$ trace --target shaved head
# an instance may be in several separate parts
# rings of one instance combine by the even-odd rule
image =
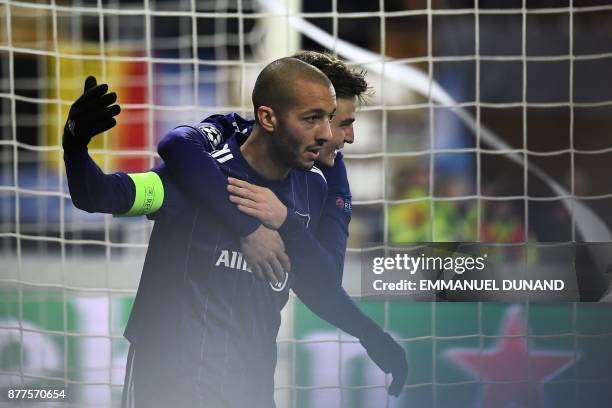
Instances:
[[[299,96],[299,83],[305,81],[317,83],[330,88],[332,85],[329,79],[318,69],[309,64],[292,57],[286,57],[274,61],[266,66],[259,75],[255,83],[252,95],[252,99],[256,121],[258,121],[257,109],[261,106],[267,106],[273,109],[277,114],[282,115],[297,103]]]

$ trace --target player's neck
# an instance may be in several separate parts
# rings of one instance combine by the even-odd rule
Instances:
[[[249,136],[240,148],[241,154],[250,166],[261,176],[266,179],[274,181],[280,181],[285,179],[289,173],[290,168],[280,161],[278,159],[277,155],[271,152],[270,137],[259,127],[255,126]]]

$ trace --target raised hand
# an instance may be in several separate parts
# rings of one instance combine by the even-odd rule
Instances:
[[[62,145],[64,149],[78,148],[87,146],[92,137],[105,131],[110,129],[116,125],[116,121],[114,117],[120,113],[121,109],[119,105],[115,104],[117,97],[115,92],[107,93],[109,85],[103,84],[97,85],[96,77],[88,76],[84,85],[84,92],[71,106],[65,126]]]

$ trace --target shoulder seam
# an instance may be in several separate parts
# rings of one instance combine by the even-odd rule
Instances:
[[[327,184],[327,182],[326,178],[321,170],[315,166],[313,166],[309,171],[320,175],[326,184]]]

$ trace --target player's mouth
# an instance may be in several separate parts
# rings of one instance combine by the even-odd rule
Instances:
[[[342,151],[343,147],[343,145],[340,145],[336,146],[336,147],[333,152],[333,158],[335,159],[337,157],[338,153]]]
[[[318,159],[320,152],[322,148],[321,146],[317,146],[315,147],[311,147],[307,149],[306,154],[309,160],[311,160],[315,161]]]

